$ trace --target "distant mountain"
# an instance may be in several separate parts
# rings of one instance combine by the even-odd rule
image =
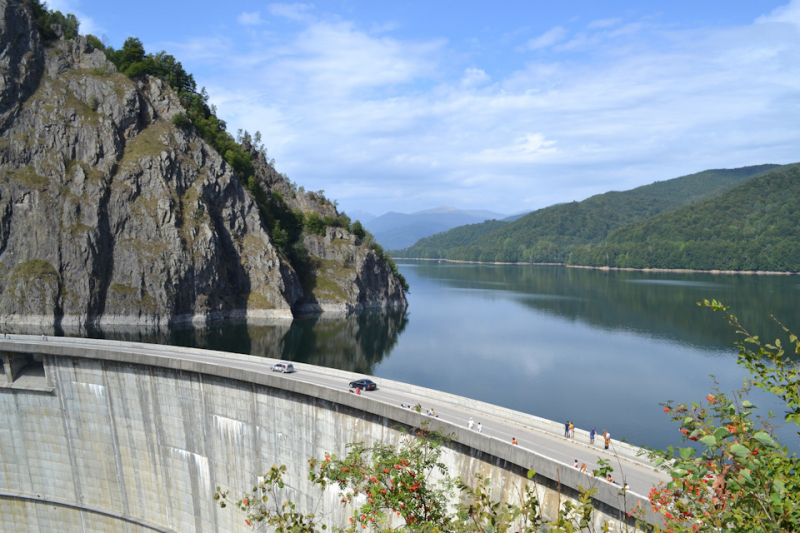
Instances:
[[[714,270],[731,270],[800,271],[800,167],[789,165],[759,177],[714,198],[628,225],[611,233],[602,244],[577,247],[570,256],[570,263],[584,265],[621,267]]]
[[[423,239],[410,248],[393,252],[394,257],[419,257],[491,262],[567,262],[572,251],[579,246],[600,243],[615,229],[719,195],[758,176],[779,168],[779,165],[761,165],[734,169],[710,170],[648,185],[622,192],[614,191],[594,196],[583,201],[554,205],[523,216],[517,220],[500,225],[481,224],[476,227],[453,230]],[[467,234],[472,235],[471,240],[464,239]]]
[[[374,235],[377,242],[387,249],[398,249],[410,246],[422,238],[452,229],[459,226],[481,222],[488,220],[505,218],[507,215],[485,210],[463,210],[444,206],[408,214],[395,212],[390,212],[368,221],[362,221],[363,225]]]
[[[347,213],[353,222],[354,221],[359,220],[362,224],[362,225],[378,217],[371,213],[358,210],[354,210]]]
[[[533,211],[522,211],[524,212],[517,213],[506,217],[502,219],[502,221],[507,222],[512,222],[519,219],[528,214],[532,212]]]

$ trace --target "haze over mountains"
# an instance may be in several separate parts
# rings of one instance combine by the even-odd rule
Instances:
[[[360,219],[365,227],[374,235],[376,240],[387,249],[397,249],[409,247],[421,239],[460,226],[482,222],[495,219],[500,220],[509,216],[486,210],[462,210],[447,206],[443,206],[408,214],[396,212],[389,212],[377,217],[368,220]]]
[[[491,221],[459,227],[418,241],[414,246],[393,252],[396,257],[442,258],[469,261],[555,263],[643,268],[674,268],[800,271],[800,238],[793,229],[800,224],[800,173],[795,165],[760,165],[735,169],[710,170],[621,192],[612,191],[577,202],[556,205],[536,211],[511,222]],[[748,206],[748,215],[735,206]]]

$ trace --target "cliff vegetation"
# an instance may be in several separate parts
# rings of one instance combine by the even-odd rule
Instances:
[[[234,317],[254,319],[289,319],[296,313],[404,306],[406,285],[390,257],[365,234],[321,192],[304,191],[276,169],[257,133],[230,134],[208,97],[175,57],[165,52],[147,53],[139,40],[131,37],[117,50],[93,36],[80,36],[76,17],[51,10],[37,0],[10,0],[0,3],[0,69],[7,84],[0,90],[0,318],[7,324],[39,324],[53,327],[119,324],[166,324]]]

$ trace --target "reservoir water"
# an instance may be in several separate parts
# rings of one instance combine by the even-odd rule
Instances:
[[[696,306],[698,300],[715,298],[729,305],[746,328],[763,339],[774,339],[782,330],[769,316],[773,315],[793,330],[800,331],[800,279],[796,276],[770,276],[598,271],[554,266],[461,264],[418,261],[397,261],[411,288],[407,311],[361,313],[337,320],[319,317],[296,320],[290,325],[258,326],[227,322],[200,329],[185,327],[159,331],[122,329],[96,332],[94,336],[225,350],[338,368],[406,382],[466,396],[562,422],[573,420],[578,428],[608,429],[614,437],[657,448],[680,442],[678,427],[670,423],[659,404],[670,399],[683,402],[702,400],[716,381],[724,392],[740,388],[747,372],[736,364],[735,333],[721,314]],[[751,397],[763,413],[781,410],[774,397],[755,391]],[[796,427],[778,429],[781,440],[796,451],[799,447]]]

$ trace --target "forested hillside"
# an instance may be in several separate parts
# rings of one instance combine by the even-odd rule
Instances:
[[[710,170],[621,192],[611,192],[595,196],[583,201],[556,205],[536,211],[510,223],[489,222],[459,228],[421,240],[408,249],[392,252],[397,257],[444,258],[458,260],[493,262],[567,262],[573,250],[580,246],[600,243],[614,230],[718,195],[758,176],[776,169],[779,165],[761,165],[734,169]]]
[[[453,250],[472,246],[478,238],[491,233],[508,224],[508,222],[493,220],[488,220],[484,222],[456,227],[448,231],[440,233],[421,239],[413,246],[404,250],[398,250],[392,251],[392,255],[398,257],[449,258],[448,253]]]
[[[570,256],[569,263],[580,265],[640,268],[800,271],[800,167],[788,166],[767,174],[714,198],[616,230],[601,244],[578,247]]]

